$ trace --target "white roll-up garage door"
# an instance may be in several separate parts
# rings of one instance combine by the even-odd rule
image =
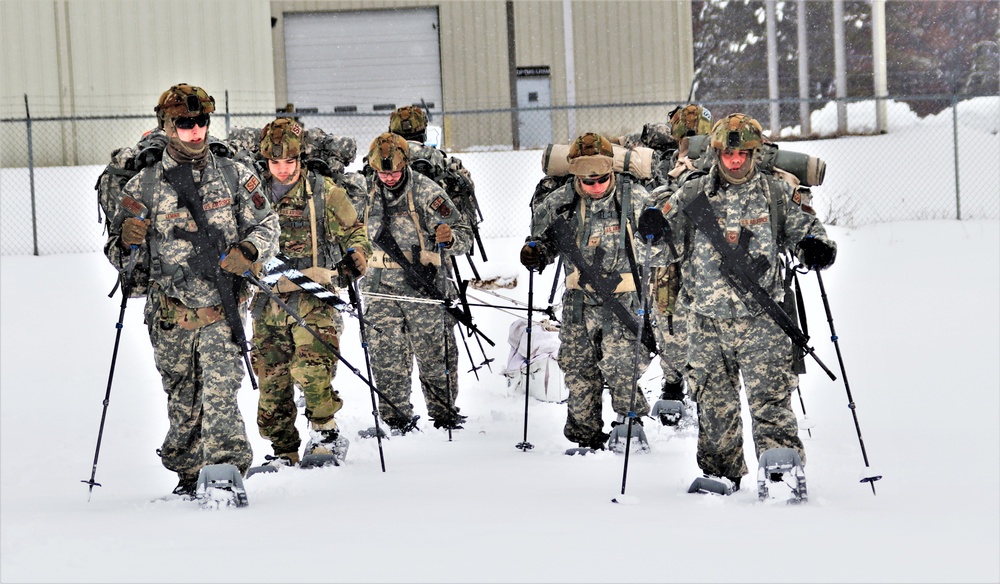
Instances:
[[[288,99],[299,111],[376,113],[376,117],[337,118],[334,125],[321,116],[310,120],[303,116],[303,123],[322,127],[337,134],[353,135],[358,141],[359,153],[379,133],[387,130],[390,111],[404,105],[426,103],[432,116],[441,108],[441,73],[437,10],[433,8],[342,12],[285,13],[284,28]]]

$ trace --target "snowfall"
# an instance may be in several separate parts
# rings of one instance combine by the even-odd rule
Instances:
[[[525,226],[517,237],[486,237],[488,261],[475,257],[481,276],[516,281],[515,288],[470,292],[473,317],[495,346],[468,337],[469,353],[461,345],[459,406],[469,417],[463,430],[449,434],[432,428],[415,378],[413,400],[422,431],[381,441],[356,436],[373,424],[371,391],[347,366],[340,366],[334,385],[347,403],[337,419],[352,443],[344,466],[256,475],[245,482],[249,507],[206,511],[191,501],[157,501],[177,483],[155,454],[166,432],[165,398],[142,320],[142,299],[132,299],[126,307],[96,470],[95,453],[121,306],[120,295],[108,298],[116,276],[101,253],[3,256],[0,275],[0,582],[998,582],[1000,576],[1000,221],[945,219],[827,227],[840,248],[835,266],[822,273],[832,321],[828,320],[815,273],[801,276],[812,346],[839,379],[831,381],[811,359],[793,402],[808,455],[808,504],[786,505],[787,489],[759,502],[755,487],[757,466],[744,410],[748,475],[743,489],[728,497],[686,492],[700,473],[695,461],[696,432],[644,420],[652,452],[626,457],[609,452],[565,457],[569,443],[562,434],[566,408],[558,370],[530,380],[528,396],[504,373],[511,355],[510,326],[526,316],[529,277],[516,258],[528,226],[527,202],[540,175],[540,151],[460,155],[475,176],[487,221]],[[887,135],[789,143],[786,147],[822,157],[828,166],[825,185],[814,189],[818,210],[834,208],[828,193],[854,198],[859,209],[881,193],[938,190],[954,200],[950,162],[925,171],[922,148],[931,143],[951,144],[951,113],[919,120],[902,104],[891,104]],[[963,131],[985,131],[988,148],[962,154],[962,181],[1000,198],[997,99],[963,113]],[[256,394],[247,378],[238,398],[258,465],[271,450],[255,429]],[[363,373],[365,368],[356,319],[346,315],[342,358]],[[886,153],[878,172],[860,172],[850,162],[874,146]],[[554,269],[534,277],[534,305],[546,308]],[[658,398],[661,373],[656,361],[638,380],[650,400]],[[813,129],[836,123],[828,108],[814,115]],[[80,197],[93,199],[92,178],[78,186]],[[606,430],[614,416],[605,400]],[[94,240],[99,247],[102,225],[94,225]],[[874,489],[861,478],[879,475]],[[88,489],[91,474],[101,486]]]

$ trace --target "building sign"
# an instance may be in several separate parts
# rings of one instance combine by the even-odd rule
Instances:
[[[546,77],[550,76],[550,66],[529,66],[527,67],[516,67],[516,77]]]

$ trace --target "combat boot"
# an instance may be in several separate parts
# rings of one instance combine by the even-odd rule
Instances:
[[[341,435],[337,426],[335,419],[331,417],[328,421],[320,423],[309,421],[309,434],[310,438],[305,448],[302,463],[304,467],[307,459],[312,462],[319,461],[325,461],[327,456],[334,458],[338,464],[346,459],[349,444],[349,440]]]

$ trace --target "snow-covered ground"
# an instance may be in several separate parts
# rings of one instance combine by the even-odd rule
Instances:
[[[527,453],[514,447],[524,438],[525,402],[501,374],[509,357],[508,328],[524,312],[474,307],[474,319],[497,346],[483,345],[493,368],[476,377],[462,348],[459,405],[470,420],[452,439],[424,423],[422,432],[383,441],[386,472],[381,471],[377,441],[356,439],[355,431],[372,426],[370,391],[344,366],[334,381],[347,403],[338,420],[353,443],[345,466],[256,476],[246,482],[251,506],[242,510],[202,511],[194,503],[150,501],[170,491],[177,480],[154,455],[166,431],[165,400],[142,321],[140,299],[127,306],[96,478],[101,484],[87,500],[90,478],[121,300],[108,297],[115,274],[100,253],[0,258],[0,582],[997,582],[1000,567],[1000,222],[942,220],[828,228],[839,245],[838,261],[823,277],[871,468],[865,468],[843,380],[830,381],[811,360],[801,382],[807,418],[793,399],[804,426],[810,501],[802,506],[757,501],[752,485],[729,498],[685,493],[697,471],[694,435],[646,421],[653,452],[629,457],[626,490],[638,505],[612,504],[623,485],[623,457],[606,452],[584,457],[563,456],[565,404],[528,400]],[[519,276],[517,288],[497,292],[524,302],[527,298],[527,273],[516,262],[522,236],[486,240],[489,262],[477,264],[483,276]],[[802,279],[813,344],[822,360],[841,376],[815,274]],[[818,199],[850,180],[919,192],[924,183],[914,174],[837,177],[829,160],[828,184],[815,190]],[[246,381],[239,400],[258,462],[271,449],[255,432],[256,395]],[[351,364],[364,370],[356,320],[348,318],[342,353]],[[534,167],[505,192],[514,193],[510,208],[524,208],[539,175]],[[998,182],[995,163],[963,166],[963,178]],[[550,269],[535,279],[535,305],[545,306],[553,275]],[[659,371],[655,363],[640,380],[652,399],[658,394]],[[476,300],[506,308],[513,304],[479,291],[469,291]],[[877,496],[858,478],[878,472]],[[426,411],[418,389],[413,400],[425,423]],[[755,470],[752,447],[747,435],[748,466]],[[467,160],[480,188],[488,183]],[[476,363],[484,353],[468,338]],[[900,131],[900,148],[914,134]],[[894,133],[878,138],[893,145]]]

